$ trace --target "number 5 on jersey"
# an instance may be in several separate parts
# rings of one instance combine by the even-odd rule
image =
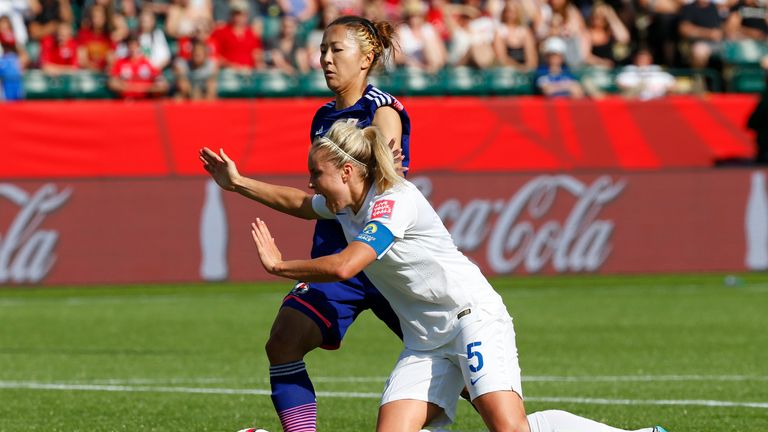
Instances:
[[[472,342],[467,345],[467,354],[468,364],[470,371],[474,373],[479,371],[483,366],[483,356],[479,351],[475,350],[473,352],[473,348],[480,346],[482,342],[476,341],[478,342]],[[475,357],[477,358],[477,366],[471,364],[471,360]]]

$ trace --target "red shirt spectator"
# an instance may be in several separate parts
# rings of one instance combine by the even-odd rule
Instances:
[[[78,43],[72,36],[72,31],[71,26],[67,23],[59,23],[56,34],[47,36],[42,39],[40,45],[41,49],[40,54],[40,61],[42,69],[49,73],[54,73],[77,69],[78,65]]]
[[[248,24],[248,19],[246,11],[233,7],[230,22],[216,29],[210,37],[214,42],[221,66],[239,69],[253,69],[257,67],[263,67],[263,55],[261,38],[254,32]]]
[[[195,37],[183,37],[178,39],[178,51],[177,55],[178,57],[188,61],[191,60],[192,56],[193,49],[195,42]],[[212,37],[208,37],[204,42],[207,49],[208,56],[213,59],[217,58],[216,44]]]
[[[149,60],[142,53],[138,40],[134,37],[129,37],[126,43],[128,45],[129,55],[115,63],[110,72],[109,88],[125,98],[144,98],[149,96],[162,94],[168,91],[168,85],[162,77],[159,71],[153,67]]]
[[[107,64],[111,52],[115,49],[115,45],[107,34],[93,32],[87,29],[81,29],[78,35],[77,42],[81,49],[85,51],[84,55],[86,63],[90,66],[89,68],[99,71],[103,71]]]

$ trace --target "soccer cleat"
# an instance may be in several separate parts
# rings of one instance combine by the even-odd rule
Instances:
[[[237,432],[269,432],[263,429],[247,428],[248,429],[243,429]]]
[[[667,432],[667,430],[660,426],[656,426],[653,428],[653,432]]]

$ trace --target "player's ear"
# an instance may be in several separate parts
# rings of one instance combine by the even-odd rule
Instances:
[[[371,66],[373,62],[374,56],[373,50],[366,55],[364,57],[361,66],[361,70],[365,70],[370,69]]]

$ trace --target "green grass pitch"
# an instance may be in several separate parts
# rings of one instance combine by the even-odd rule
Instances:
[[[290,283],[220,284],[184,286],[76,287],[45,290],[23,286],[0,291],[0,431],[233,431],[254,425],[275,432],[281,431],[269,399],[268,364],[263,349],[271,322]],[[676,276],[621,276],[517,277],[492,280],[515,320],[528,411],[559,408],[630,430],[659,423],[672,432],[768,432],[768,274],[744,275],[738,284],[724,284],[724,275]],[[368,312],[351,328],[340,351],[315,351],[306,359],[318,393],[320,431],[373,431],[380,393],[400,350],[400,342]],[[454,431],[484,431],[480,417],[462,400]]]

